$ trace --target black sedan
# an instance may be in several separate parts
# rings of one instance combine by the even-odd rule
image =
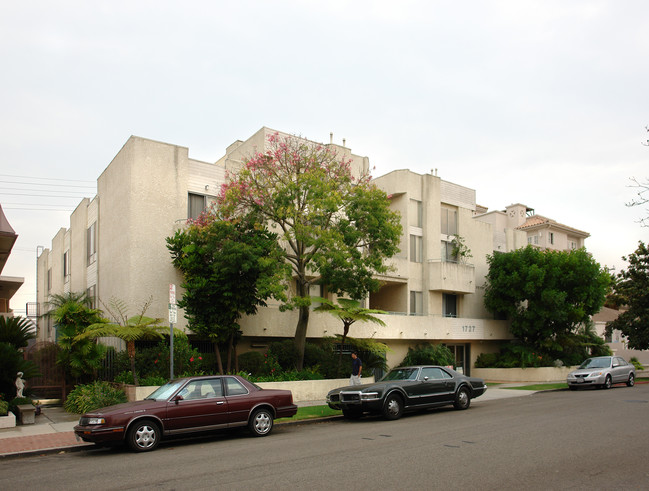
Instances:
[[[478,378],[465,376],[449,368],[438,366],[412,366],[394,368],[379,381],[371,384],[341,387],[329,392],[326,399],[329,406],[334,409],[342,409],[344,416],[350,419],[360,418],[364,413],[378,413],[391,420],[400,418],[403,412],[453,404],[456,409],[469,409],[471,399],[484,394],[487,388],[483,380]]]

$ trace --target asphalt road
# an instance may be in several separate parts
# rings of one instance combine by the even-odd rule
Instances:
[[[392,423],[375,417],[352,421],[339,419],[318,423],[276,426],[272,435],[264,438],[249,437],[246,432],[229,432],[191,440],[175,440],[150,453],[134,454],[125,449],[104,449],[12,459],[0,461],[0,485],[2,489],[92,490],[115,489],[308,489],[446,489],[649,489],[649,384],[631,388],[617,386],[609,390],[560,391],[538,393],[530,396],[481,402],[478,398],[469,410],[440,409],[406,416]]]

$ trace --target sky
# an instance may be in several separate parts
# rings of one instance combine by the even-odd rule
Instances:
[[[637,223],[649,213],[649,207],[627,207],[636,196],[631,177],[646,183],[649,176],[649,132],[649,4],[645,1],[594,0],[410,1],[165,1],[36,1],[4,2],[0,19],[0,145],[0,205],[19,237],[2,275],[26,278],[10,305],[17,315],[24,315],[26,302],[35,301],[36,250],[47,247],[60,228],[69,226],[69,215],[83,196],[94,197],[97,178],[131,135],[188,147],[190,158],[210,162],[218,160],[233,141],[247,139],[263,126],[328,144],[330,132],[356,154],[368,157],[375,177],[400,168],[428,174],[434,168],[442,179],[477,190],[477,203],[494,211],[518,202],[555,221],[590,233],[585,246],[602,266],[624,269],[623,258],[649,239],[649,229]]]

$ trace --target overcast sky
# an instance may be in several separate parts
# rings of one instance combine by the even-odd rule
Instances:
[[[230,143],[246,139],[263,126],[327,143],[331,131],[337,144],[344,139],[355,154],[369,157],[374,177],[405,167],[421,174],[436,169],[442,179],[476,189],[478,203],[493,210],[518,202],[535,209],[536,213],[592,234],[585,244],[599,263],[619,270],[625,266],[621,258],[649,239],[649,230],[637,224],[649,207],[625,207],[636,195],[629,178],[648,179],[649,148],[642,145],[648,139],[649,111],[649,3],[645,1],[596,0],[586,1],[278,1],[27,1],[4,2],[0,19],[0,140],[2,147],[0,202],[9,221],[20,237],[2,275],[25,277],[25,284],[10,303],[17,314],[24,314],[25,302],[35,300],[36,247],[50,247],[52,237],[69,223],[69,214],[84,195],[92,198],[94,182],[131,135],[188,147],[191,158],[212,162],[221,157]]]

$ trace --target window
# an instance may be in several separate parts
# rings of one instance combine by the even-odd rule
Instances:
[[[70,271],[70,255],[69,251],[65,251],[63,257],[63,275],[65,282],[69,281]]]
[[[441,233],[448,235],[453,235],[457,234],[457,210],[449,208],[441,207]]]
[[[86,241],[87,249],[87,264],[89,265],[95,262],[96,258],[96,221],[87,229],[87,243]]]
[[[415,235],[410,235],[410,261],[413,262],[419,263],[423,262],[423,237]]]
[[[206,205],[206,200],[205,196],[191,193],[188,193],[188,219],[194,219],[198,218],[205,209]]]
[[[47,272],[47,291],[48,293],[51,291],[52,285],[52,270],[50,267]]]
[[[248,394],[248,390],[236,379],[232,377],[228,377],[224,380],[226,381],[227,391],[228,396]]]
[[[410,291],[410,315],[423,315],[423,292],[419,291]]]
[[[206,399],[210,398],[221,397],[223,394],[220,379],[214,379],[212,380],[200,380],[191,382],[185,386],[179,394],[186,400]]]
[[[410,225],[414,227],[423,228],[423,211],[422,202],[418,200],[410,199]]]
[[[441,244],[441,257],[443,262],[458,262],[457,255],[453,255],[454,246],[452,242],[442,241]]]
[[[539,245],[539,236],[537,235],[533,235],[535,236],[528,236],[527,240],[528,244],[533,245]]]
[[[552,246],[554,243],[554,234],[555,233],[551,232],[549,234],[549,241]]]
[[[86,292],[87,298],[89,299],[91,308],[96,308],[96,285],[93,285],[87,289]]]
[[[451,378],[450,374],[449,374],[440,368],[434,367],[427,367],[422,369],[420,377],[420,380],[422,380],[426,377],[430,380],[434,380],[449,379]]]
[[[451,294],[443,294],[443,317],[458,317],[457,312],[457,295]]]

